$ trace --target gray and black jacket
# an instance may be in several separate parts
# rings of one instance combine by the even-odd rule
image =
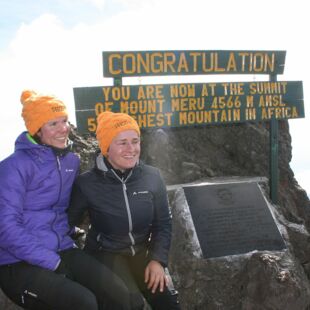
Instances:
[[[79,225],[86,210],[88,211],[91,225],[86,240],[86,247],[91,251],[101,250],[128,255],[134,255],[142,249],[148,248],[149,258],[158,261],[166,267],[168,260],[168,255],[171,238],[171,214],[168,204],[166,188],[158,169],[140,162],[132,169],[122,176],[114,170],[108,167],[101,153],[97,158],[95,168],[80,175],[75,182],[72,193],[71,205],[68,211],[70,224],[72,226]]]

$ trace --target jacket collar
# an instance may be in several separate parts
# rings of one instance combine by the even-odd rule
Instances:
[[[66,148],[62,149],[41,143],[41,142],[37,136],[31,136],[28,132],[24,131],[26,132],[21,133],[16,140],[15,145],[15,151],[22,150],[30,151],[33,153],[31,154],[36,154],[39,156],[44,153],[48,153],[53,154],[57,156],[64,156],[70,152],[72,151],[72,147],[73,143],[71,140],[68,140],[68,145]]]
[[[64,148],[60,148],[50,145],[45,144],[43,143],[38,135],[30,136],[29,134],[30,140],[31,138],[33,139],[33,143],[37,143],[37,144],[45,146],[51,148],[51,149],[57,157],[58,156],[64,156],[68,153],[72,151],[73,143],[72,141],[68,139],[67,142],[67,146]]]
[[[100,153],[99,153],[96,158],[96,160],[95,164],[97,169],[103,172],[107,172],[109,170],[105,162],[104,161],[104,156]]]
[[[96,157],[95,163],[95,167],[105,175],[107,174],[110,175],[110,174],[116,176],[120,179],[125,180],[136,170],[141,166],[140,160],[136,165],[136,166],[131,169],[129,169],[124,173],[119,170],[113,168],[112,166],[103,155],[99,152],[97,156]]]

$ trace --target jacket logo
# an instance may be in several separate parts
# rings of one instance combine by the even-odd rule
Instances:
[[[133,192],[132,196],[133,195],[134,196],[140,194],[147,194],[150,192],[148,191],[142,191],[136,192],[137,191]]]
[[[71,169],[65,169],[65,172],[73,172],[75,170]]]

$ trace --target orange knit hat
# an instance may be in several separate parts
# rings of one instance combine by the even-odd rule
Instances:
[[[24,90],[21,95],[20,100],[23,105],[22,114],[26,127],[31,136],[32,135],[36,134],[43,125],[49,121],[62,116],[68,116],[68,114],[64,103],[55,97],[50,95],[44,95],[38,94],[31,90]]]
[[[106,156],[109,147],[113,139],[121,132],[127,130],[135,130],[140,137],[140,130],[138,125],[136,121],[132,117],[127,114],[123,113],[117,113],[106,111],[99,114],[97,118],[97,126],[96,135],[102,155]]]

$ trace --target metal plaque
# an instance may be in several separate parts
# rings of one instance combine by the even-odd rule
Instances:
[[[286,247],[281,235],[260,189],[257,183],[253,182],[246,183],[242,182],[239,183],[213,184],[209,185],[183,187],[195,227],[204,258],[210,258],[231,255],[242,254],[256,250],[281,250]]]

